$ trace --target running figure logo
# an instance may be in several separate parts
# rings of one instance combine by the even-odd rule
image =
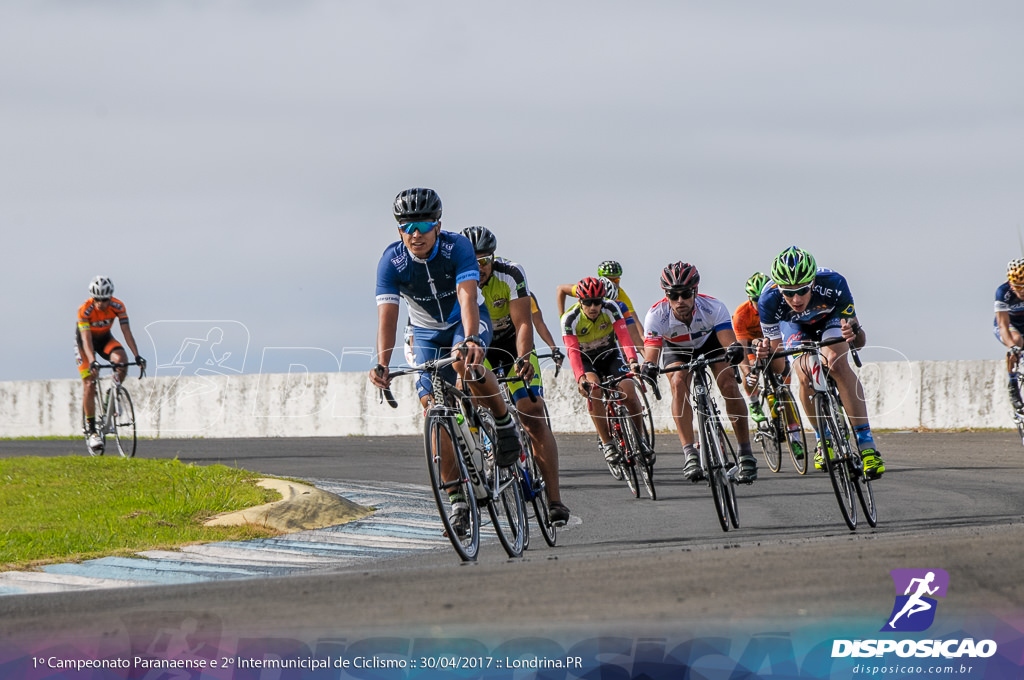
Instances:
[[[896,569],[891,572],[897,594],[892,612],[888,621],[881,631],[921,632],[930,627],[934,620],[938,601],[933,597],[945,597],[949,582],[949,574],[941,569]]]

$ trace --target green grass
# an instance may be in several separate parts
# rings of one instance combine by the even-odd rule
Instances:
[[[71,456],[67,457],[28,457],[0,459],[0,571],[26,568],[54,562],[67,562],[112,555],[129,555],[141,550],[176,548],[186,544],[227,540],[241,540],[278,534],[273,530],[260,527],[205,527],[201,523],[215,514],[247,508],[281,498],[279,493],[255,486],[257,474],[220,465],[204,466],[187,465],[175,460],[158,460]]]

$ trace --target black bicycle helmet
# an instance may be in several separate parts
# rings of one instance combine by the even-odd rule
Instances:
[[[497,240],[493,233],[487,228],[483,226],[472,226],[463,230],[462,234],[468,238],[472,243],[476,253],[482,253],[493,254],[497,246]]]
[[[423,220],[432,221],[438,220],[442,213],[442,204],[438,195],[434,190],[427,188],[412,188],[400,192],[395,198],[393,208],[395,219],[400,222],[411,222]]]

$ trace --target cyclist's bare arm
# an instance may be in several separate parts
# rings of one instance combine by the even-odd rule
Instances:
[[[553,337],[545,322],[541,311],[538,306],[537,312],[532,313],[532,318],[534,327],[541,338],[547,345],[550,349],[555,349],[557,346]]]
[[[382,389],[390,386],[390,378],[388,374],[388,369],[395,343],[399,313],[399,304],[385,303],[377,306],[378,318],[377,341],[376,346],[378,366],[370,370],[370,380],[373,385]]]
[[[996,319],[999,330],[1000,339],[1007,348],[1018,347],[1024,345],[1024,338],[1019,333],[1015,333],[1013,329],[1011,329],[1009,321],[1009,312],[1001,311],[996,313]]]
[[[509,307],[511,319],[515,328],[518,357],[526,357],[534,350],[533,323],[531,309],[531,300],[528,296],[511,301]],[[532,379],[533,368],[531,363],[527,361],[517,366],[517,374],[525,380]]]
[[[478,296],[478,288],[477,281],[471,279],[457,284],[457,294],[460,306],[463,329],[466,337],[478,336],[480,325],[479,309],[477,304]],[[473,342],[466,344],[466,352],[464,356],[464,366],[472,366],[482,364],[484,356],[484,348]]]
[[[120,321],[120,326],[125,339],[125,342],[136,358],[139,354],[136,342],[132,333],[129,322],[125,319]]]
[[[565,312],[566,297],[575,297],[573,294],[573,284],[561,284],[557,288],[556,297],[556,301],[560,318]]]

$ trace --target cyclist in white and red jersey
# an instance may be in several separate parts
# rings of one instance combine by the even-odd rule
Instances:
[[[1021,398],[1017,370],[1018,356],[1024,344],[1024,259],[1016,259],[1009,262],[1007,268],[1007,280],[996,289],[995,301],[994,332],[998,340],[1010,350],[1007,354],[1008,388],[1010,399],[1014,409],[1019,413],[1024,412],[1024,402]]]
[[[691,361],[695,357],[724,352],[734,367],[743,360],[744,350],[736,340],[729,309],[717,299],[697,293],[700,277],[697,267],[683,261],[667,265],[662,273],[661,285],[667,295],[648,311],[645,321],[645,374],[657,373],[659,358],[663,367],[667,368]],[[757,465],[750,446],[746,407],[731,369],[724,367],[715,374],[719,389],[725,399],[725,408],[732,422],[739,448],[739,469],[736,480],[747,484],[757,479]],[[683,475],[694,482],[700,477],[699,455],[695,447],[692,407],[690,401],[690,372],[682,370],[669,374],[672,397],[672,414],[685,455]]]
[[[602,443],[604,457],[611,468],[621,462],[620,456],[611,440],[605,415],[599,409],[600,389],[595,385],[613,376],[621,378],[617,389],[625,395],[624,401],[628,412],[634,420],[638,431],[642,431],[642,410],[632,380],[626,380],[628,373],[622,357],[623,352],[634,374],[639,370],[638,358],[621,311],[616,303],[606,298],[608,291],[604,282],[600,278],[589,277],[576,284],[579,302],[568,309],[561,319],[564,345],[581,394],[590,397],[588,409]],[[642,452],[650,463],[654,462],[654,451],[641,439]]]

